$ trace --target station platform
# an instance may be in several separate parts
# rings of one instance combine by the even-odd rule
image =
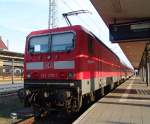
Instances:
[[[123,83],[110,93],[108,94],[98,101],[93,105],[75,121],[73,124],[150,124],[150,87],[147,87],[146,83],[143,82],[140,78],[141,77],[135,77],[135,76],[131,78]]]

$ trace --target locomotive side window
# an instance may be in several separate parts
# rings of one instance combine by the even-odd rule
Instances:
[[[48,35],[44,35],[46,36],[41,36],[33,37],[30,39],[29,46],[29,52],[32,53],[45,53],[49,51],[49,47],[47,46],[49,46]]]
[[[88,38],[88,52],[91,56],[92,55],[94,51],[93,50],[93,39],[90,35]]]
[[[65,51],[72,50],[74,47],[74,34],[71,32],[65,32],[67,33],[63,33],[53,34],[52,37],[52,41],[51,45],[52,44],[51,49],[52,53],[54,50],[56,52],[61,51]]]

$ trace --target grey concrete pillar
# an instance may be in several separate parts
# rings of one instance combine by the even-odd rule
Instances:
[[[139,75],[141,78],[142,79],[143,79],[142,70],[142,66],[139,70]]]
[[[14,59],[12,59],[12,77],[11,75],[12,79],[12,84],[14,84]]]
[[[142,74],[143,78],[143,81],[146,82],[146,77],[145,79],[146,76],[145,71],[145,67],[143,65],[142,70],[143,68],[143,74],[142,72],[143,76]]]
[[[148,87],[150,84],[150,62],[147,63],[148,71]]]

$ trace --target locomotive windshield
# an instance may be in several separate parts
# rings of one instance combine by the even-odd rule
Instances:
[[[74,34],[70,32],[68,33],[54,34],[52,36],[52,44],[51,51],[64,51],[73,49],[74,45],[74,39],[73,41],[74,37]]]
[[[74,47],[74,33],[70,32],[65,32],[67,33],[58,33],[49,35],[37,36],[32,37],[29,42],[29,52],[32,53],[46,53],[50,51],[53,52],[58,52],[72,50]]]
[[[29,44],[29,52],[32,53],[44,53],[48,52],[49,48],[48,45],[49,47],[49,40],[47,39],[49,39],[48,35],[46,36],[39,36],[31,38]]]

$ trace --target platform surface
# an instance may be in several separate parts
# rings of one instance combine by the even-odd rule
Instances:
[[[142,82],[142,80],[138,77],[133,77],[131,78],[119,86],[117,88],[93,105],[75,121],[73,124],[150,124],[150,87],[147,87],[146,83]]]

